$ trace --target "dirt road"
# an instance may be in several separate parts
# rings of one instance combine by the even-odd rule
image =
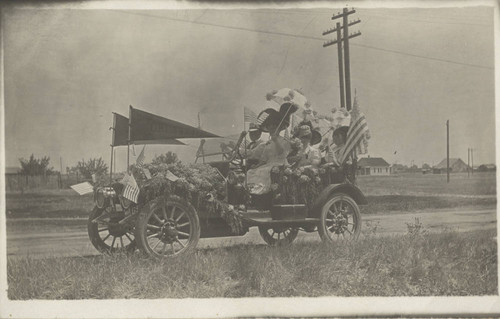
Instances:
[[[43,226],[48,220],[38,219],[40,226],[29,230],[23,229],[23,220],[7,221],[7,252],[9,257],[22,256],[44,257],[55,256],[79,256],[94,255],[98,253],[90,243],[86,230],[86,220],[74,220],[59,231],[53,227]],[[449,210],[433,210],[410,213],[394,213],[382,215],[363,215],[363,233],[370,233],[376,227],[376,234],[381,236],[407,233],[407,223],[415,223],[415,217],[429,231],[439,231],[445,229],[460,231],[469,231],[496,228],[496,208],[485,208],[487,209]],[[240,244],[264,244],[256,228],[252,228],[245,236],[235,237],[200,239],[198,247],[202,248],[228,246]],[[320,241],[318,234],[301,232],[296,241]],[[37,223],[37,219],[29,219],[30,223]]]

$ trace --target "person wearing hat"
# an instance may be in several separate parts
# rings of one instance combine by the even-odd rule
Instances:
[[[332,136],[332,141],[334,142],[326,147],[326,152],[325,159],[326,163],[330,163],[336,166],[341,166],[342,164],[340,160],[346,141],[347,135],[349,128],[348,126],[340,126],[333,131]]]
[[[324,143],[319,147],[321,151],[325,153],[324,159],[326,163],[331,164],[335,166],[342,166],[341,159],[342,153],[346,142],[347,134],[350,124],[351,120],[351,116],[349,112],[344,108],[333,108],[332,111],[331,121],[331,125],[332,135],[324,138]]]
[[[291,150],[291,146],[290,142],[278,134],[289,126],[291,114],[296,111],[298,107],[290,102],[282,103],[279,111],[272,108],[266,109],[259,114],[257,118],[257,122],[261,131],[269,133],[270,139],[267,143],[262,143],[253,149],[251,156],[249,156],[249,160],[253,160],[257,163],[247,171],[247,183],[250,193],[254,195],[261,195],[269,192],[271,183],[270,172],[273,167],[287,164],[287,157]]]
[[[250,123],[248,137],[250,138],[250,142],[241,144],[239,150],[242,155],[248,159],[247,164],[250,167],[254,165],[259,162],[254,158],[260,156],[258,152],[260,148],[258,146],[265,142],[261,138],[262,132],[257,124],[253,123]],[[255,155],[254,153],[255,150]]]
[[[249,133],[250,143],[247,144],[247,151],[255,149],[258,145],[259,145],[264,142],[261,138],[262,132],[259,128],[257,124],[253,123],[250,123],[249,129]]]
[[[301,140],[302,146],[300,150],[295,157],[289,158],[289,162],[294,162],[298,166],[309,166],[307,165],[318,166],[321,162],[321,154],[318,148],[314,146],[321,141],[321,134],[317,131],[312,129],[312,125],[310,121],[299,123],[299,125],[296,127],[296,131],[293,136]]]

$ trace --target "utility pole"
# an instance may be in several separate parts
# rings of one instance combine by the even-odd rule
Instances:
[[[447,183],[449,183],[450,179],[449,159],[449,121],[448,119],[446,123],[447,129]]]
[[[355,13],[355,9],[349,10],[345,7],[342,13],[338,12],[338,14],[333,16],[332,20],[342,18],[342,26],[340,23],[336,23],[336,27],[321,33],[326,35],[337,31],[337,39],[325,42],[322,47],[326,47],[337,43],[338,53],[339,75],[340,98],[340,102],[342,109],[344,106],[344,92],[345,94],[345,106],[349,112],[351,108],[351,97],[350,72],[349,39],[361,35],[359,31],[353,34],[349,35],[348,27],[361,22],[359,19],[348,23],[348,15]],[[341,36],[341,29],[343,29],[343,36]],[[342,46],[343,48],[343,57],[342,54]],[[342,70],[342,64],[344,67]],[[345,70],[345,76],[343,73]],[[343,87],[345,82],[345,88]]]
[[[467,165],[468,179],[470,176],[470,148],[468,148],[468,160]]]
[[[338,64],[340,95],[340,102],[341,108],[345,108],[344,89],[344,80],[343,63],[342,42],[338,40],[337,44],[338,50]],[[341,26],[339,22],[336,23],[337,33],[337,39],[341,39]]]
[[[474,172],[473,155],[473,148],[471,148],[471,174],[472,176]]]
[[[62,189],[62,176],[63,172],[62,167],[62,156],[60,156],[60,171],[58,179],[58,185],[59,189]]]
[[[348,21],[348,17],[347,15],[348,9],[344,8],[343,12],[343,16],[344,34],[343,33],[344,39],[344,45],[345,57],[344,61],[345,67],[345,79],[346,101],[346,106],[348,111],[352,108],[351,100],[351,96],[350,75],[349,44]]]

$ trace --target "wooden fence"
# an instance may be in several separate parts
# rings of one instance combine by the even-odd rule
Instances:
[[[68,188],[72,185],[86,181],[88,180],[84,178],[75,174],[63,174],[55,173],[57,174],[42,176],[44,175],[33,176],[29,176],[21,174],[6,174],[5,179],[6,191],[22,191],[30,189],[63,189]]]

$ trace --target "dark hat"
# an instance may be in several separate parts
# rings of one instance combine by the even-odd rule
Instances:
[[[287,102],[282,104],[279,111],[272,108],[268,108],[261,112],[257,117],[257,123],[259,123],[259,128],[264,132],[269,132],[269,126],[280,125],[278,131],[282,131],[288,127],[290,123],[290,117],[298,108],[298,106],[289,102]]]
[[[303,126],[298,127],[296,135],[296,137],[300,139],[307,136],[310,138],[312,137],[311,129],[310,126],[306,125],[301,125]]]
[[[313,145],[315,145],[321,142],[322,138],[321,134],[318,130],[314,129],[312,131],[312,135],[310,144]]]
[[[296,104],[289,102],[284,102],[280,107],[280,112],[279,110],[280,115],[288,117],[288,119],[290,118],[291,114],[292,114],[298,110],[298,106]]]
[[[341,126],[339,127],[338,127],[333,131],[332,136],[333,136],[338,133],[340,133],[346,136],[348,132],[349,128],[349,126]]]
[[[251,140],[256,140],[260,138],[262,134],[262,131],[257,124],[253,123],[250,123],[249,128],[249,136]]]
[[[261,131],[260,130],[258,125],[254,123],[250,123],[249,126],[249,132],[257,131]]]
[[[310,143],[311,145],[315,145],[321,142],[322,138],[321,134],[318,130],[313,128],[312,123],[309,121],[303,121],[295,128],[295,132],[293,133],[293,137],[297,137],[300,138],[301,132],[302,130],[302,135],[305,130],[300,128],[304,126],[310,127],[309,128],[309,130],[311,134],[311,139]]]

